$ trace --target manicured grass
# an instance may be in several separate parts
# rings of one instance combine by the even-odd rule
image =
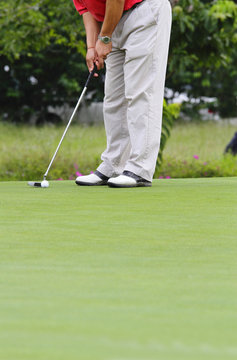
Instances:
[[[0,336],[0,359],[9,360],[150,360],[166,360],[235,359],[237,355],[236,337],[237,329],[236,315],[237,311],[236,263],[237,243],[236,239],[237,229],[237,178],[156,180],[151,188],[129,189],[110,189],[106,187],[79,188],[71,181],[51,182],[48,189],[29,188],[25,182],[0,182],[0,317],[1,321]]]

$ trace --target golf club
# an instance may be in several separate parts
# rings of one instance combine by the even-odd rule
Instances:
[[[87,90],[88,85],[91,79],[94,75],[97,70],[97,68],[95,64],[93,69],[90,73],[88,77],[83,90],[81,94],[74,110],[72,114],[64,132],[59,143],[55,152],[45,173],[43,177],[43,181],[41,182],[28,181],[28,186],[45,188],[49,187],[49,183],[46,179],[49,171],[56,156],[64,138],[72,121],[79,106],[82,100],[84,95]]]

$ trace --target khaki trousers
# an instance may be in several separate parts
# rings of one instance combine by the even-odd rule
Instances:
[[[100,172],[109,177],[120,174],[125,170],[131,171],[147,180],[151,181],[154,173],[159,149],[162,123],[162,114],[165,78],[171,26],[171,7],[168,0],[145,0],[135,8],[124,13],[113,34],[112,39],[113,48],[106,61],[105,95],[104,102],[104,118],[107,141],[107,147],[101,156],[102,162],[98,168]]]

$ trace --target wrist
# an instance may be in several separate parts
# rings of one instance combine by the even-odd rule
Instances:
[[[108,31],[103,31],[103,30],[102,28],[99,34],[99,36],[107,36],[112,37],[112,33]]]
[[[107,44],[111,43],[112,39],[111,36],[105,35],[100,35],[102,34],[98,35],[98,39],[105,44]]]

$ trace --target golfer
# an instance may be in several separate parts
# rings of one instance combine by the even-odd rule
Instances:
[[[112,187],[128,187],[151,186],[160,144],[162,121],[162,113],[165,78],[171,26],[171,6],[168,0],[73,0],[76,8],[83,17],[87,41],[87,53],[86,60],[89,71],[93,70],[94,62],[99,70],[106,65],[104,108],[104,118],[107,141],[107,147],[101,156],[102,162],[94,173],[86,176],[81,176],[76,179],[76,185],[108,185]]]

